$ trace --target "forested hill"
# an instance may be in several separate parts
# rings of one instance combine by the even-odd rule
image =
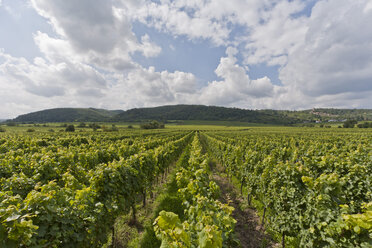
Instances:
[[[233,121],[272,124],[288,124],[321,121],[341,121],[347,119],[354,119],[359,121],[368,120],[372,120],[372,109],[315,109],[298,111],[276,110],[251,110],[211,106],[197,105],[172,105],[170,106],[164,106],[148,108],[136,108],[125,111],[121,110],[110,110],[90,108],[60,108],[44,110],[18,116],[12,121],[29,123],[32,122],[40,123],[47,122],[104,122],[108,121],[117,122],[128,122],[154,120],[164,121],[175,120]]]
[[[41,123],[48,122],[96,122],[109,121],[114,116],[125,111],[121,110],[110,110],[90,108],[56,108],[54,109],[50,109],[34,112],[27,114],[21,115],[14,119],[15,122],[37,122]]]
[[[246,110],[242,109],[199,105],[173,105],[171,106],[164,106],[149,108],[141,108],[128,110],[114,117],[115,121],[151,120],[158,120],[162,121],[171,120],[197,120],[220,121],[236,121],[258,123],[285,124],[289,124],[298,122],[297,118],[290,117],[286,117],[275,111],[268,113],[252,110]]]

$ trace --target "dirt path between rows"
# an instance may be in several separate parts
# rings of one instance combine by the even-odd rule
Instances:
[[[237,237],[240,241],[242,248],[280,247],[279,245],[273,242],[269,235],[265,234],[264,230],[260,229],[260,222],[256,212],[253,208],[246,207],[242,210],[241,206],[244,200],[236,188],[231,184],[227,178],[221,176],[222,166],[218,164],[215,168],[213,175],[213,179],[219,186],[221,190],[221,202],[226,203],[235,208],[235,209],[232,215],[237,221],[235,228],[235,232]]]

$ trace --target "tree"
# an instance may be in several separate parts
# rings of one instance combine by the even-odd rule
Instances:
[[[6,124],[8,126],[16,126],[16,123],[12,121],[7,121]]]
[[[158,121],[151,121],[151,122],[143,124],[141,126],[142,129],[158,129],[163,128],[165,127],[163,123],[159,123]]]
[[[368,128],[372,127],[372,122],[368,123],[370,122],[364,122],[366,123],[361,124],[363,123],[357,125],[358,128]]]
[[[72,125],[68,125],[65,130],[67,132],[74,132],[75,130],[75,129],[74,125],[70,124]]]
[[[354,128],[355,124],[357,124],[357,121],[355,120],[348,120],[344,122],[343,125],[344,128]]]
[[[87,125],[83,122],[79,123],[78,127],[81,128],[85,128],[86,126]]]
[[[117,128],[115,124],[112,124],[111,131],[118,131],[119,130],[118,127]]]
[[[95,131],[100,128],[101,128],[98,124],[94,123],[90,123],[92,124],[89,124],[89,127],[93,129],[93,131]]]

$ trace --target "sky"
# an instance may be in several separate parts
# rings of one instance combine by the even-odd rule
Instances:
[[[89,107],[126,110],[132,108],[179,104],[200,104],[251,109],[278,109],[297,110],[318,107],[347,108],[372,108],[372,0],[151,0],[0,0],[0,118],[13,118],[23,113],[58,107]]]

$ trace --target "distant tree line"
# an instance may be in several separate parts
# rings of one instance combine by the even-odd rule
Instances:
[[[361,123],[356,126],[359,128],[372,128],[372,122],[364,122],[366,123]]]
[[[143,129],[161,129],[165,127],[164,124],[157,121],[152,121],[148,123],[145,123],[139,126]]]
[[[372,122],[366,122],[357,124],[359,122],[356,120],[348,120],[344,122],[343,125],[344,128],[354,128],[356,124],[357,126],[359,128],[372,128]]]
[[[78,128],[91,128],[94,130],[92,131],[97,131],[98,129],[102,129],[102,131],[110,132],[111,131],[117,131],[119,130],[114,123],[113,125],[112,123],[111,127],[106,127],[108,126],[102,125],[102,126],[95,123],[91,123],[88,125],[83,122],[82,122],[77,125]],[[75,130],[75,126],[72,124],[68,124],[67,123],[60,125],[63,127],[65,127],[65,131],[68,132],[74,132]]]
[[[174,105],[172,106],[165,106],[150,108],[138,108],[125,111],[85,108],[63,108],[43,110],[19,116],[10,122],[16,122],[8,125],[16,125],[15,123],[21,123],[28,124],[32,123],[79,122],[133,122],[155,120],[162,122],[180,120],[194,120],[217,121],[234,121],[271,124],[290,125],[299,123],[310,122],[334,120],[339,121],[349,119],[360,121],[372,121],[372,109],[319,109],[295,111],[281,110],[253,110],[212,106],[194,105]]]

